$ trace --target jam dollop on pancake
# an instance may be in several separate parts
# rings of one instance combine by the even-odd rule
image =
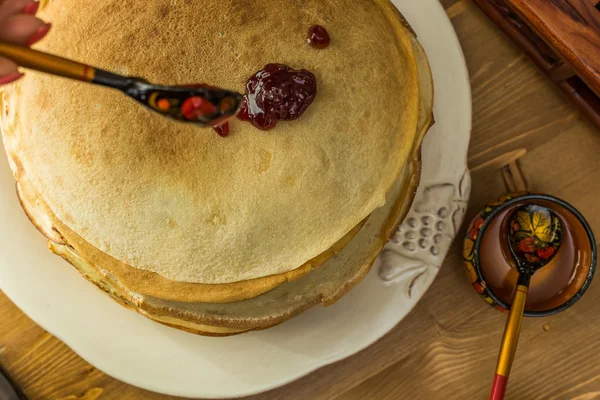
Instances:
[[[287,121],[299,119],[313,102],[317,94],[317,82],[314,74],[306,70],[296,70],[288,66],[280,64],[268,64],[265,68],[255,73],[247,82],[245,95],[238,115],[238,119],[251,122],[254,126],[262,130],[274,129],[279,121]]]

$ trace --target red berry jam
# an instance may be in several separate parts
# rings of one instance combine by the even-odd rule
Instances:
[[[324,49],[328,47],[330,43],[330,37],[326,29],[319,25],[314,25],[309,29],[308,36],[308,42],[313,48],[320,49]]]
[[[214,126],[213,128],[217,133],[218,135],[222,137],[226,137],[230,135],[230,126],[229,122],[222,123],[224,124]]]
[[[315,75],[305,70],[295,70],[285,65],[279,64],[268,64],[264,69],[259,71],[248,80],[244,97],[237,118],[243,121],[249,121],[257,128],[263,130],[269,130],[275,127],[280,120],[295,120],[301,116],[315,99],[317,92],[317,85]]]

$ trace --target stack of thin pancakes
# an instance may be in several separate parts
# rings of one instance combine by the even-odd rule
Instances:
[[[119,0],[42,0],[41,17],[53,22],[53,32],[38,48],[110,70],[166,84],[206,83],[242,92],[247,78],[270,62],[313,71],[319,84],[316,100],[299,120],[279,123],[275,129],[263,133],[247,123],[233,120],[231,137],[222,138],[211,131],[172,122],[148,111],[111,90],[31,72],[21,81],[0,91],[2,134],[22,205],[32,222],[49,240],[50,249],[70,262],[87,278],[119,302],[161,323],[205,335],[228,335],[273,326],[317,304],[332,304],[364,278],[393,230],[406,215],[418,183],[421,140],[432,123],[433,85],[427,59],[411,28],[388,0],[255,0],[153,1]],[[325,27],[333,40],[326,50],[315,50],[306,44],[307,30],[316,23]]]

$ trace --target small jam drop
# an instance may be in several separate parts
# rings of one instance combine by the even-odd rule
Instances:
[[[309,29],[308,36],[308,42],[313,48],[320,49],[324,49],[328,47],[330,43],[330,37],[326,29],[319,25],[314,25]]]
[[[295,70],[290,67],[280,64],[268,64],[264,69],[259,71],[249,78],[246,87],[246,91],[237,118],[243,121],[249,121],[257,128],[263,130],[269,130],[275,127],[280,120],[295,120],[301,116],[315,99],[317,92],[317,85],[315,75],[305,70]]]
[[[213,127],[213,128],[217,133],[218,135],[222,137],[226,137],[230,135],[230,126],[229,122],[225,122],[224,124],[218,125]]]

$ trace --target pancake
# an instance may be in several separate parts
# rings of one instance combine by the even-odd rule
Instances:
[[[256,296],[303,275],[343,248],[361,222],[385,202],[385,196],[409,158],[416,139],[419,99],[416,61],[408,31],[387,0],[356,2],[352,0],[317,1],[259,0],[253,2],[205,0],[200,8],[193,2],[157,1],[142,3],[131,0],[86,1],[66,0],[46,3],[40,15],[54,23],[53,33],[38,48],[108,69],[143,77],[158,83],[182,84],[201,81],[240,91],[248,77],[268,63],[278,62],[315,72],[320,93],[306,113],[296,122],[283,122],[270,132],[260,132],[247,123],[233,121],[231,138],[223,139],[209,131],[174,123],[151,113],[113,91],[32,72],[3,93],[8,113],[2,119],[3,136],[20,181],[25,179],[39,195],[72,245],[81,240],[80,250],[87,245],[96,254],[84,256],[126,282],[130,290],[178,301],[232,302]],[[307,28],[316,23],[325,26],[333,37],[330,48],[319,52],[305,45]],[[72,37],[86,37],[74,46]]]
[[[24,177],[18,181],[19,193],[25,209],[36,225],[50,238],[49,245],[52,251],[68,260],[88,279],[123,305],[163,324],[198,334],[214,336],[226,336],[269,327],[278,324],[319,303],[326,305],[332,304],[358,283],[369,271],[376,257],[394,229],[404,218],[409,209],[417,187],[420,170],[420,142],[433,122],[433,83],[426,55],[416,39],[412,38],[419,70],[420,98],[419,120],[415,144],[408,162],[386,196],[386,205],[372,213],[354,238],[339,254],[328,261],[320,268],[294,282],[289,282],[266,294],[249,300],[228,304],[217,304],[177,302],[145,295],[131,291],[103,268],[84,259],[70,244],[66,243],[53,222],[60,224],[33,190]]]

